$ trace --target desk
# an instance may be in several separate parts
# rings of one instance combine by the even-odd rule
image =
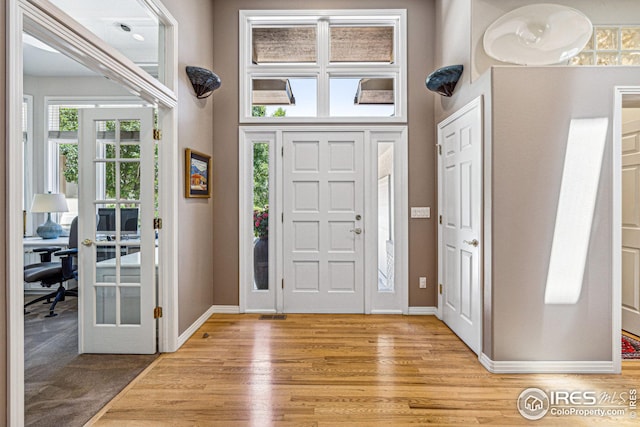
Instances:
[[[128,283],[139,283],[140,277],[140,252],[136,252],[130,254],[124,255],[120,257],[120,267],[121,282]],[[96,263],[96,281],[108,283],[115,282],[115,272],[116,258],[110,258]],[[155,258],[156,272],[157,274],[158,260],[158,248],[156,245],[155,252]]]
[[[53,239],[43,239],[40,237],[23,237],[23,248],[24,254],[23,261],[25,266],[31,264],[38,263],[40,262],[40,258],[39,254],[33,252],[34,249],[44,247],[59,247],[63,250],[68,248],[68,237],[60,237]],[[51,288],[42,287],[41,284],[36,282],[37,283],[24,283],[24,289],[30,291],[40,291],[46,293],[51,292]],[[52,256],[52,261],[59,261],[59,257]]]

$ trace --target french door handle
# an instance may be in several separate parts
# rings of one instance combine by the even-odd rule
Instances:
[[[353,229],[349,230],[349,231],[359,235],[360,234],[362,233],[362,229],[360,228],[357,228]]]
[[[479,245],[479,241],[476,239],[474,239],[471,241],[464,240],[463,242],[472,246],[477,247]]]
[[[86,246],[92,246],[93,242],[91,239],[84,239],[82,242],[83,245]]]

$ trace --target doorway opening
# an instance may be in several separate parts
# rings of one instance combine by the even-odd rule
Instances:
[[[619,346],[617,352],[615,343],[613,353],[623,360],[637,358],[640,353],[636,348],[640,334],[640,132],[640,88],[618,88],[616,92],[617,101],[616,110],[618,117],[615,123],[614,138],[615,171],[614,184],[617,188],[614,192],[614,202],[620,212],[620,216],[614,215],[618,223],[613,236],[619,236],[619,245],[614,245],[614,252],[618,251],[618,259],[614,258],[614,275],[618,274],[619,281],[614,281],[614,328],[616,323],[616,315],[620,315],[618,328],[614,329],[614,338]],[[619,195],[617,202],[615,195]]]

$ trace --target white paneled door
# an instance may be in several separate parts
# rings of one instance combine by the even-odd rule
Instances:
[[[284,311],[290,313],[364,313],[363,265],[364,233],[364,179],[363,132],[286,132],[283,137],[284,199],[283,219],[284,227],[284,278],[283,287]]]
[[[635,121],[623,125],[622,152],[622,283],[622,329],[640,336],[640,121]]]
[[[482,127],[481,104],[478,99],[467,106],[438,126],[438,137],[441,153],[439,157],[439,196],[441,217],[439,263],[442,288],[441,308],[444,322],[476,353],[480,352],[481,336],[481,278],[482,162]]]
[[[79,216],[79,288],[81,300],[79,315],[80,353],[115,353],[150,354],[156,352],[156,322],[154,315],[156,285],[155,278],[155,236],[153,224],[154,212],[154,145],[153,134],[154,112],[152,108],[98,108],[79,110],[79,161],[80,169],[79,184],[81,201]]]

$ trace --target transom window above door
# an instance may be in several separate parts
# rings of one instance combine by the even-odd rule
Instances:
[[[406,122],[406,10],[362,10],[282,11],[252,10],[240,12],[240,122],[377,122]]]

